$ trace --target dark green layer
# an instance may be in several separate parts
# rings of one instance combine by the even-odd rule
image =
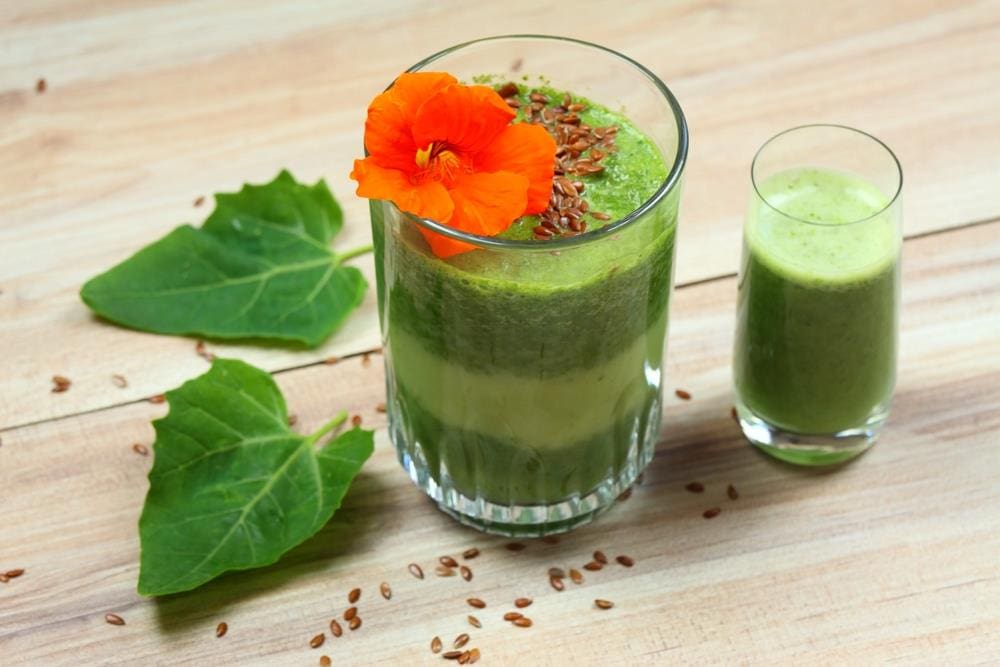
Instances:
[[[890,398],[895,379],[898,271],[895,263],[868,280],[829,287],[801,284],[779,274],[750,253],[739,295],[739,308],[733,372],[740,397],[754,413],[776,426],[800,433],[823,434],[860,426],[876,406]]]
[[[637,409],[624,415],[605,430],[585,439],[556,446],[533,447],[487,434],[466,430],[442,423],[422,407],[419,397],[396,383],[394,409],[402,427],[408,430],[405,439],[408,444],[419,443],[429,473],[440,485],[444,463],[456,489],[468,498],[482,497],[491,502],[504,505],[547,504],[561,501],[575,495],[586,495],[607,479],[615,478],[626,467],[630,446],[635,440],[642,442],[649,425],[658,395],[658,389],[650,387],[648,397]],[[410,456],[417,453],[410,449]]]

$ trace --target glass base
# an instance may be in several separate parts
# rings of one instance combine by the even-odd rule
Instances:
[[[888,415],[888,406],[878,406],[861,426],[829,434],[806,434],[789,431],[774,425],[757,415],[741,402],[737,400],[736,408],[738,421],[745,436],[754,446],[773,457],[791,464],[807,466],[826,466],[844,463],[858,456],[870,448],[876,441]]]
[[[436,502],[441,510],[463,524],[491,534],[509,537],[535,538],[564,533],[589,522],[612,506],[618,497],[633,486],[654,455],[660,422],[660,401],[655,400],[644,429],[634,429],[624,465],[617,475],[606,479],[588,493],[574,495],[549,504],[504,505],[492,502],[482,497],[472,498],[456,490],[444,465],[439,475],[440,482],[431,475],[422,457],[419,442],[408,445],[405,434],[390,409],[389,434],[397,453],[397,458],[414,483]]]

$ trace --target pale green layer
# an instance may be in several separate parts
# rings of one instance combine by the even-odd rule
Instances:
[[[894,262],[899,246],[896,209],[885,210],[890,200],[874,185],[852,174],[824,169],[793,169],[770,177],[757,187],[766,202],[754,198],[746,223],[746,240],[756,259],[783,275],[802,283],[835,285],[866,280],[882,272]]]

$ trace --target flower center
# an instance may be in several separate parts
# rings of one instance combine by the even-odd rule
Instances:
[[[434,180],[451,182],[462,167],[462,161],[458,154],[451,150],[447,143],[442,141],[435,141],[428,144],[425,148],[417,149],[415,156],[415,163],[421,170],[419,177],[424,178],[430,178]]]

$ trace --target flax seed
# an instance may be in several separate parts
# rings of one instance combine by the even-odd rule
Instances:
[[[461,657],[464,651],[456,650],[451,650],[453,651],[448,651],[442,654],[442,658],[449,660],[456,660]]]
[[[356,414],[351,417],[351,423],[353,427],[358,427],[362,424],[362,420],[361,416]]]
[[[600,564],[607,564],[608,562],[607,556],[600,550],[596,550],[593,554],[593,560]]]
[[[504,613],[503,620],[508,621],[513,621],[523,617],[524,615],[520,612],[510,612]]]
[[[324,644],[325,638],[325,634],[321,633],[314,636],[309,642],[310,648],[314,649],[318,648]]]
[[[287,422],[290,427],[296,425],[298,421],[297,415],[293,414],[289,414],[287,418]]]
[[[165,402],[166,398],[164,394],[159,394],[149,397],[148,401],[153,404],[161,404]]]
[[[517,608],[525,608],[531,605],[533,601],[532,598],[522,597],[515,599],[514,603]]]
[[[468,663],[470,656],[469,651],[464,651],[458,659],[458,663],[463,665]]]
[[[324,359],[323,362],[326,365],[333,365],[339,363],[340,358],[336,356],[329,356]]]
[[[221,622],[217,625],[215,634],[217,638],[221,638],[221,637],[225,636],[228,630],[228,626],[226,622]]]
[[[683,389],[676,389],[675,394],[679,399],[687,401],[692,399],[691,393]]]
[[[199,340],[196,344],[195,349],[197,354],[204,359],[210,362],[214,361],[215,355],[208,351],[207,350],[204,341]]]
[[[582,584],[584,580],[582,573],[575,569],[569,569],[569,575],[570,579],[577,585]]]
[[[53,387],[52,388],[52,393],[61,393],[67,391],[70,387],[72,383],[70,379],[64,376],[58,375],[54,375],[52,378]]]
[[[513,625],[524,628],[532,627],[533,623],[530,618],[526,617],[522,617],[512,621]]]
[[[390,587],[387,582],[382,582],[379,587],[382,597],[387,600],[390,600],[392,596],[392,592]]]
[[[382,403],[378,403],[375,407],[376,412],[381,413],[386,413],[387,409],[386,405],[383,401]]]
[[[631,567],[634,565],[634,561],[631,557],[624,555],[620,555],[616,557],[616,561],[620,564],[626,567]]]
[[[453,568],[459,566],[455,559],[449,556],[443,556],[439,558],[439,562],[443,565]]]
[[[463,552],[462,557],[467,560],[473,559],[480,554],[479,550],[473,547],[468,549]]]
[[[351,605],[357,603],[361,596],[361,588],[352,589],[348,595],[348,600]]]
[[[717,517],[721,512],[721,508],[717,507],[712,508],[708,509],[703,512],[703,517],[706,519],[711,519]]]
[[[123,375],[117,374],[112,374],[111,378],[114,385],[120,388],[126,388],[128,385],[127,379]]]
[[[631,497],[633,491],[633,487],[629,487],[619,495],[617,499],[619,502],[623,502]]]
[[[527,546],[525,544],[517,542],[506,543],[505,548],[510,551],[516,552],[524,550]]]
[[[467,633],[460,633],[455,639],[453,643],[453,648],[458,649],[463,647],[467,644],[470,639],[470,635]]]
[[[469,567],[462,565],[459,570],[462,578],[466,581],[471,581],[473,577],[473,573]]]
[[[361,363],[362,367],[369,367],[370,365],[370,353],[364,353],[361,358]]]
[[[600,571],[603,567],[603,563],[596,561],[592,561],[587,563],[583,566],[584,569],[590,571]]]
[[[442,642],[439,636],[435,636],[431,641],[430,648],[432,652],[436,654],[440,652],[442,648]]]
[[[517,96],[519,93],[519,88],[517,84],[513,82],[507,82],[497,90],[498,95],[503,98],[508,98]]]
[[[736,500],[740,497],[735,487],[731,483],[727,488],[727,495],[730,500]]]
[[[550,575],[549,582],[553,589],[560,592],[564,590],[564,584],[562,578],[551,576]]]
[[[686,490],[692,493],[700,493],[704,492],[704,485],[701,483],[696,481],[694,482],[688,483],[685,487]]]
[[[6,574],[0,574],[0,583],[1,583],[5,584],[9,582],[9,576],[8,578]]]
[[[35,90],[37,94],[42,94],[46,92],[47,88],[47,82],[45,78],[39,78],[36,83]]]
[[[322,655],[319,662],[320,667],[330,667],[333,663],[328,655]]]
[[[615,605],[610,601],[602,599],[596,599],[594,602],[599,609],[606,610],[610,609]]]
[[[470,625],[477,628],[481,628],[482,625],[478,618],[472,615],[467,615],[467,619]]]
[[[125,620],[120,616],[116,614],[112,613],[106,613],[104,618],[105,618],[106,623],[113,625],[120,626],[126,625]]]
[[[455,576],[456,573],[454,569],[447,567],[443,565],[438,565],[435,569],[435,573],[440,577],[448,577]]]
[[[336,619],[331,620],[329,625],[332,637],[341,637],[343,633],[342,627]]]
[[[361,617],[357,616],[351,619],[348,625],[349,629],[352,631],[356,630],[361,627],[362,623]]]
[[[417,579],[424,579],[424,575],[423,571],[419,565],[415,563],[408,564],[408,571]]]
[[[142,456],[148,456],[149,452],[148,448],[144,445],[140,443],[134,443],[132,446],[132,450],[136,453]]]
[[[610,220],[610,216],[602,212],[590,211],[589,214],[596,219],[603,221],[607,221]]]
[[[479,648],[472,648],[469,652],[470,655],[469,660],[469,664],[474,664],[480,659],[481,655]]]
[[[559,544],[560,541],[558,536],[551,535],[545,536],[541,538],[542,542],[553,545]]]
[[[468,598],[467,603],[471,606],[475,608],[481,609],[487,607],[486,603],[482,600],[478,598]]]
[[[357,607],[353,606],[344,611],[343,618],[344,620],[349,622],[357,616]]]
[[[551,567],[548,571],[548,576],[553,577],[562,578],[566,576],[565,571],[561,568],[555,567]]]
[[[736,407],[732,407],[730,413],[731,418],[738,423],[739,423],[739,419]]]
[[[205,201],[205,197],[203,196],[198,196],[194,201],[193,203],[194,207],[200,207]]]
[[[17,568],[6,571],[4,574],[7,578],[11,579],[19,577],[23,575],[25,571],[23,568]]]

